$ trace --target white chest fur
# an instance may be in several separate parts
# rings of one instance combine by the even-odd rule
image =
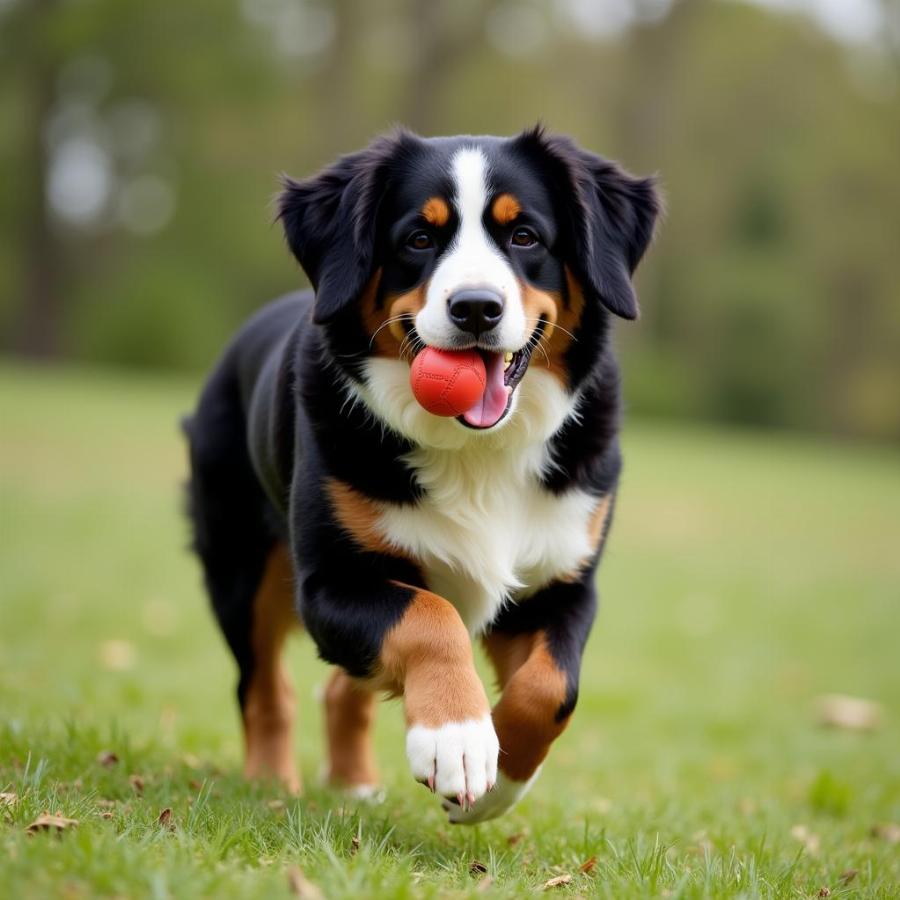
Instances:
[[[506,601],[519,595],[528,595],[555,577],[570,574],[590,552],[589,521],[598,499],[578,489],[556,496],[542,488],[530,467],[512,465],[501,454],[493,459],[458,451],[416,451],[410,458],[427,493],[415,508],[389,507],[383,513],[382,524],[387,540],[419,561],[431,589],[452,602],[473,634],[483,630]]]

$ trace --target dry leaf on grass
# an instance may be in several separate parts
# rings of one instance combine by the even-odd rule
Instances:
[[[0,806],[4,806],[11,807],[17,804],[19,798],[17,794],[12,792],[0,792]]]
[[[104,750],[99,753],[95,761],[100,765],[106,767],[111,767],[115,765],[119,762],[119,758],[115,752],[108,750]]]
[[[838,694],[824,695],[818,699],[818,713],[820,724],[845,730],[866,731],[876,729],[882,722],[882,710],[880,705],[876,702],[861,698]]]
[[[350,851],[351,855],[355,855],[359,851],[360,845],[360,835],[352,836],[351,843],[351,849]]]
[[[169,830],[174,830],[174,824],[172,821],[172,809],[169,807],[165,807],[160,813],[157,819],[157,822],[160,826],[169,828]]]
[[[870,831],[871,836],[880,839],[884,840],[892,844],[900,843],[900,825],[891,822],[889,823],[880,823],[873,825]]]
[[[550,879],[543,884],[543,889],[546,890],[570,884],[573,879],[571,874],[563,874]]]
[[[133,668],[136,658],[136,651],[134,645],[126,640],[114,639],[106,641],[100,645],[99,652],[101,664],[109,671],[127,671]]]
[[[831,891],[826,885],[820,888],[817,894],[817,897],[822,898],[826,898],[831,895]]]
[[[288,886],[291,893],[305,900],[324,900],[324,896],[319,888],[306,878],[299,866],[293,865],[287,869],[287,874]]]
[[[524,839],[525,835],[522,833],[514,833],[507,838],[507,844],[510,846],[514,846],[520,843]]]
[[[136,774],[129,775],[129,782],[134,791],[139,795],[143,794],[145,786],[145,781],[143,777]]]
[[[596,856],[592,856],[580,865],[579,871],[584,874],[589,874],[595,869],[597,862]]]
[[[469,864],[469,873],[473,875],[478,874],[483,874],[487,873],[488,869],[486,864],[476,859]]]
[[[67,829],[76,827],[79,823],[78,820],[65,817],[58,812],[54,815],[46,812],[39,816],[34,822],[27,826],[26,832],[30,834],[53,831],[59,833]]]
[[[806,851],[811,855],[815,855],[819,852],[820,842],[819,836],[813,833],[804,824],[796,824],[791,829],[791,836],[803,844]]]

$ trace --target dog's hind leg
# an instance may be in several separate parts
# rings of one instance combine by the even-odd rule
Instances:
[[[276,777],[293,793],[300,791],[300,779],[295,765],[292,735],[295,705],[293,687],[280,658],[287,634],[297,622],[293,607],[293,572],[288,552],[284,543],[279,543],[271,550],[260,585],[253,600],[251,635],[251,650],[252,664],[246,676],[246,686],[241,706],[246,751],[244,773],[249,778]]]
[[[297,621],[293,605],[293,575],[290,560],[273,524],[275,516],[254,474],[246,447],[245,426],[237,403],[223,379],[208,386],[195,417],[184,426],[190,442],[191,476],[189,486],[190,513],[194,528],[194,546],[202,562],[210,601],[221,629],[239,667],[238,696],[246,751],[244,772],[249,777],[277,777],[290,791],[299,791],[300,781],[293,757],[292,729],[294,714],[293,691],[279,659],[288,630]]]
[[[357,796],[369,796],[377,790],[378,776],[371,744],[371,730],[374,722],[376,703],[375,695],[358,681],[352,678],[342,668],[335,668],[327,687],[324,696],[327,740],[328,762],[327,778],[330,784],[344,788]]]

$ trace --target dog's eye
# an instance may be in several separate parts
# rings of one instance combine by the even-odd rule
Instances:
[[[511,239],[512,244],[519,247],[531,247],[538,243],[537,235],[529,228],[523,227],[519,227],[513,231]]]
[[[406,243],[407,247],[416,250],[427,250],[434,247],[434,242],[430,234],[424,230],[420,230],[412,233],[408,238]]]

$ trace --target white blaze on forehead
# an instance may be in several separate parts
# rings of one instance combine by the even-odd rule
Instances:
[[[525,319],[520,289],[512,268],[484,227],[484,216],[490,199],[487,160],[481,149],[470,147],[457,151],[450,164],[454,195],[452,199],[459,218],[457,232],[431,277],[426,294],[426,304],[415,320],[417,331],[427,345],[450,347],[458,336],[458,331],[449,318],[447,310],[448,298],[461,289],[483,287],[497,291],[505,301],[504,315],[495,332],[498,344],[505,349],[515,350],[523,346],[527,338]]]

